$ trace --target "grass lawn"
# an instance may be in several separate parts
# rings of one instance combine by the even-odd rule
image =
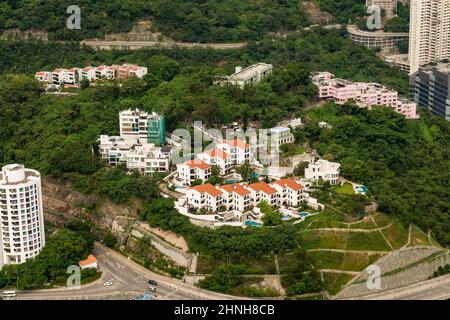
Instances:
[[[331,295],[335,295],[340,291],[342,290],[343,286],[351,280],[354,276],[346,274],[330,273],[325,273],[323,274],[324,278],[324,283],[325,287],[327,290]]]
[[[328,211],[324,211],[319,214],[312,217],[308,217],[309,221],[312,221],[311,226],[310,224],[309,229],[320,228],[347,228],[347,223],[344,222],[344,217],[341,215],[337,213],[332,213]]]
[[[319,248],[336,249],[345,249],[347,240],[348,234],[347,232],[341,232],[323,231],[308,229],[299,233],[298,239],[301,247],[305,249]]]
[[[401,225],[399,221],[393,221],[393,224],[389,227],[385,229],[381,230],[381,231],[395,249],[399,249],[400,248],[406,244],[408,240],[408,230]]]
[[[416,226],[414,224],[412,227],[411,241],[409,245],[409,246],[424,245],[431,245],[428,238],[428,235],[426,234]]]
[[[349,224],[350,229],[373,229],[378,227],[373,223],[374,222],[370,219],[364,219],[364,220],[357,223],[351,224]]]
[[[243,284],[235,287],[231,290],[231,294],[240,296],[255,297],[275,297],[280,296],[278,292],[272,288],[263,286],[265,287],[260,286],[260,284],[263,280],[263,277],[246,277]]]
[[[347,247],[348,250],[357,250],[380,251],[391,251],[390,247],[380,233],[375,231],[376,232],[350,232],[348,236]]]
[[[363,253],[346,253],[344,257],[342,266],[342,270],[351,271],[361,271],[365,269],[365,268],[383,256],[380,254],[371,254],[365,253],[361,252]]]
[[[381,213],[377,213],[377,214],[373,216],[373,218],[375,221],[377,225],[377,227],[382,227],[387,225],[392,222],[392,219],[388,216],[385,214]]]
[[[246,274],[251,275],[272,274],[276,274],[276,269],[273,256],[271,254],[266,256],[262,256],[257,259],[252,260],[242,259],[238,261],[231,261],[232,263],[244,265],[246,269]],[[221,264],[226,264],[227,261],[220,259],[215,259],[210,256],[201,254],[198,256],[197,269],[197,274],[211,274],[215,267]]]
[[[335,269],[339,270],[341,269],[344,257],[345,254],[340,252],[317,251],[311,251],[313,252],[308,252],[308,256],[312,259],[314,266],[318,269]]]
[[[333,190],[337,193],[352,195],[355,194],[354,188],[353,187],[351,183],[350,183],[347,182],[342,185],[338,187],[337,187]]]

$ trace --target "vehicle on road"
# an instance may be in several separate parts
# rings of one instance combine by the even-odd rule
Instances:
[[[146,290],[146,291],[155,292],[156,292],[156,287],[152,286],[148,286]]]
[[[2,293],[2,297],[6,298],[9,297],[16,297],[17,295],[16,291],[5,291]]]
[[[112,281],[106,281],[106,283],[105,281],[103,285],[106,287],[108,287],[112,286],[113,282],[112,284]]]
[[[159,284],[155,281],[150,279],[149,281],[148,279],[148,284],[153,286],[157,286]]]

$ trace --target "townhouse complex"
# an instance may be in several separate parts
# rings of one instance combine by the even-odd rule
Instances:
[[[202,209],[213,212],[229,210],[236,210],[243,213],[252,209],[263,201],[265,201],[272,206],[281,206],[283,205],[295,207],[299,206],[308,195],[304,191],[304,187],[293,179],[287,178],[285,179],[277,180],[269,184],[262,182],[252,184],[238,183],[219,186],[214,186],[210,184],[204,184],[190,188],[186,191],[187,207],[197,209]]]
[[[43,212],[41,178],[40,173],[34,170],[26,169],[23,165],[11,164],[3,167],[0,173],[0,222],[1,226],[0,235],[0,270],[4,265],[11,264],[20,264],[38,255],[45,245],[44,219]]]
[[[411,75],[417,72],[421,66],[447,59],[450,59],[450,0],[411,0],[410,19],[409,53],[410,71]]]
[[[52,71],[42,71],[36,72],[35,77],[38,81],[42,82],[49,86],[53,86],[58,87],[67,85],[70,86],[79,86],[82,79],[86,79],[90,82],[102,79],[113,79],[124,80],[130,77],[134,77],[143,78],[147,73],[147,69],[148,68],[130,64],[126,64],[122,65],[115,65],[109,66],[103,65],[96,67],[89,66],[84,68],[76,68],[66,69],[58,68]]]
[[[399,98],[397,92],[377,83],[373,83],[353,82],[348,80],[337,78],[332,74],[328,72],[320,72],[313,75],[313,82],[318,88],[318,96],[322,99],[333,99],[337,102],[346,102],[350,100],[353,100],[363,107],[371,108],[373,106],[385,106],[393,108],[395,112],[402,114],[408,119],[418,119],[418,116],[416,112],[416,103],[404,98]]]
[[[259,83],[262,79],[266,77],[272,73],[273,67],[271,64],[262,63],[258,63],[244,68],[237,66],[235,69],[235,73],[229,76],[223,77],[216,81],[216,83],[221,85],[230,84],[239,86],[242,90],[246,85],[253,85]]]
[[[448,121],[450,121],[450,64],[441,63],[434,66],[428,66],[420,67],[417,72],[410,76],[410,96],[418,105],[426,107],[434,114],[443,117]]]
[[[109,164],[113,166],[122,163],[126,164],[127,170],[137,170],[142,173],[147,174],[151,174],[155,172],[167,172],[170,168],[170,160],[173,150],[171,146],[165,144],[165,120],[163,115],[159,115],[155,113],[150,114],[139,109],[129,110],[119,112],[120,136],[115,136],[101,135],[99,141],[99,153],[102,158],[108,160]]]
[[[184,186],[190,186],[194,181],[199,179],[203,181],[208,180],[211,176],[213,166],[217,166],[220,170],[220,174],[223,175],[230,173],[233,166],[245,163],[245,161],[251,161],[251,156],[250,145],[242,140],[234,139],[232,140],[225,140],[215,145],[215,148],[196,155],[196,159],[186,161],[177,165],[177,172],[178,174],[177,181]]]

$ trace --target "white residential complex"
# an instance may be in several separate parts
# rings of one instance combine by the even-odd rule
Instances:
[[[225,140],[215,146],[215,148],[196,155],[196,159],[177,164],[177,181],[184,186],[188,186],[198,179],[205,181],[211,177],[211,170],[213,166],[217,166],[220,170],[220,175],[225,175],[231,172],[233,166],[242,164],[251,160],[251,156],[250,145],[244,141],[239,139],[234,139],[232,140]]]
[[[0,270],[4,265],[11,264],[18,264],[23,263],[28,259],[36,256],[42,250],[45,245],[44,220],[43,212],[41,178],[40,173],[34,170],[27,169],[22,165],[12,164],[3,167],[0,176],[0,222],[1,226],[0,235]]]
[[[330,182],[331,185],[335,185],[338,184],[338,180],[340,172],[340,165],[339,163],[327,161],[328,160],[319,159],[314,163],[310,163],[308,167],[305,170],[305,180],[309,180],[314,181],[321,180]]]
[[[101,135],[99,140],[100,140],[99,150],[101,158],[108,160],[109,164],[113,166],[117,165],[121,163],[125,163],[128,170],[136,170],[145,174],[151,174],[155,172],[165,172],[169,171],[170,165],[170,158],[172,150],[170,147],[158,147],[154,144],[150,143],[149,144],[145,138]]]
[[[165,131],[164,116],[155,113],[149,114],[138,109],[129,109],[119,113],[120,136],[115,136],[101,135],[99,140],[100,142],[99,151],[102,158],[107,159],[110,165],[116,165],[120,163],[125,163],[128,170],[137,170],[142,173],[149,174],[156,172],[167,172],[170,168],[170,159],[173,151],[171,146],[165,145]]]
[[[262,63],[258,63],[247,67],[243,69],[239,66],[235,68],[235,73],[217,82],[223,85],[223,84],[227,84],[226,83],[239,86],[242,90],[246,86],[256,84],[260,82],[264,78],[272,73],[273,66],[270,64]]]
[[[450,0],[411,0],[410,19],[409,53],[410,69],[410,75],[418,71],[419,67],[425,65],[447,59],[450,59]]]
[[[69,85],[79,86],[81,79],[86,79],[91,82],[96,80],[105,79],[113,79],[124,80],[130,77],[134,77],[143,78],[147,73],[147,69],[148,68],[130,64],[125,64],[120,66],[118,65],[107,66],[103,65],[98,67],[89,66],[82,69],[80,68],[76,68],[68,69],[58,68],[51,72],[47,71],[38,71],[35,75],[35,79],[48,85],[58,86]]]
[[[214,212],[221,210],[236,210],[242,212],[249,211],[263,201],[273,206],[281,206],[283,205],[297,207],[309,196],[304,191],[304,187],[292,178],[285,178],[269,184],[262,182],[251,184],[238,183],[219,186],[214,186],[210,184],[205,184],[189,188],[186,192],[187,204],[188,208],[203,209]]]
[[[397,1],[399,0],[366,0],[366,7],[375,6],[377,6],[385,12],[386,16],[387,19],[394,17],[397,11]]]

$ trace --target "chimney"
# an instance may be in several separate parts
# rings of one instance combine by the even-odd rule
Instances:
[[[240,66],[236,66],[235,69],[235,73],[241,72],[242,71],[242,67]]]

